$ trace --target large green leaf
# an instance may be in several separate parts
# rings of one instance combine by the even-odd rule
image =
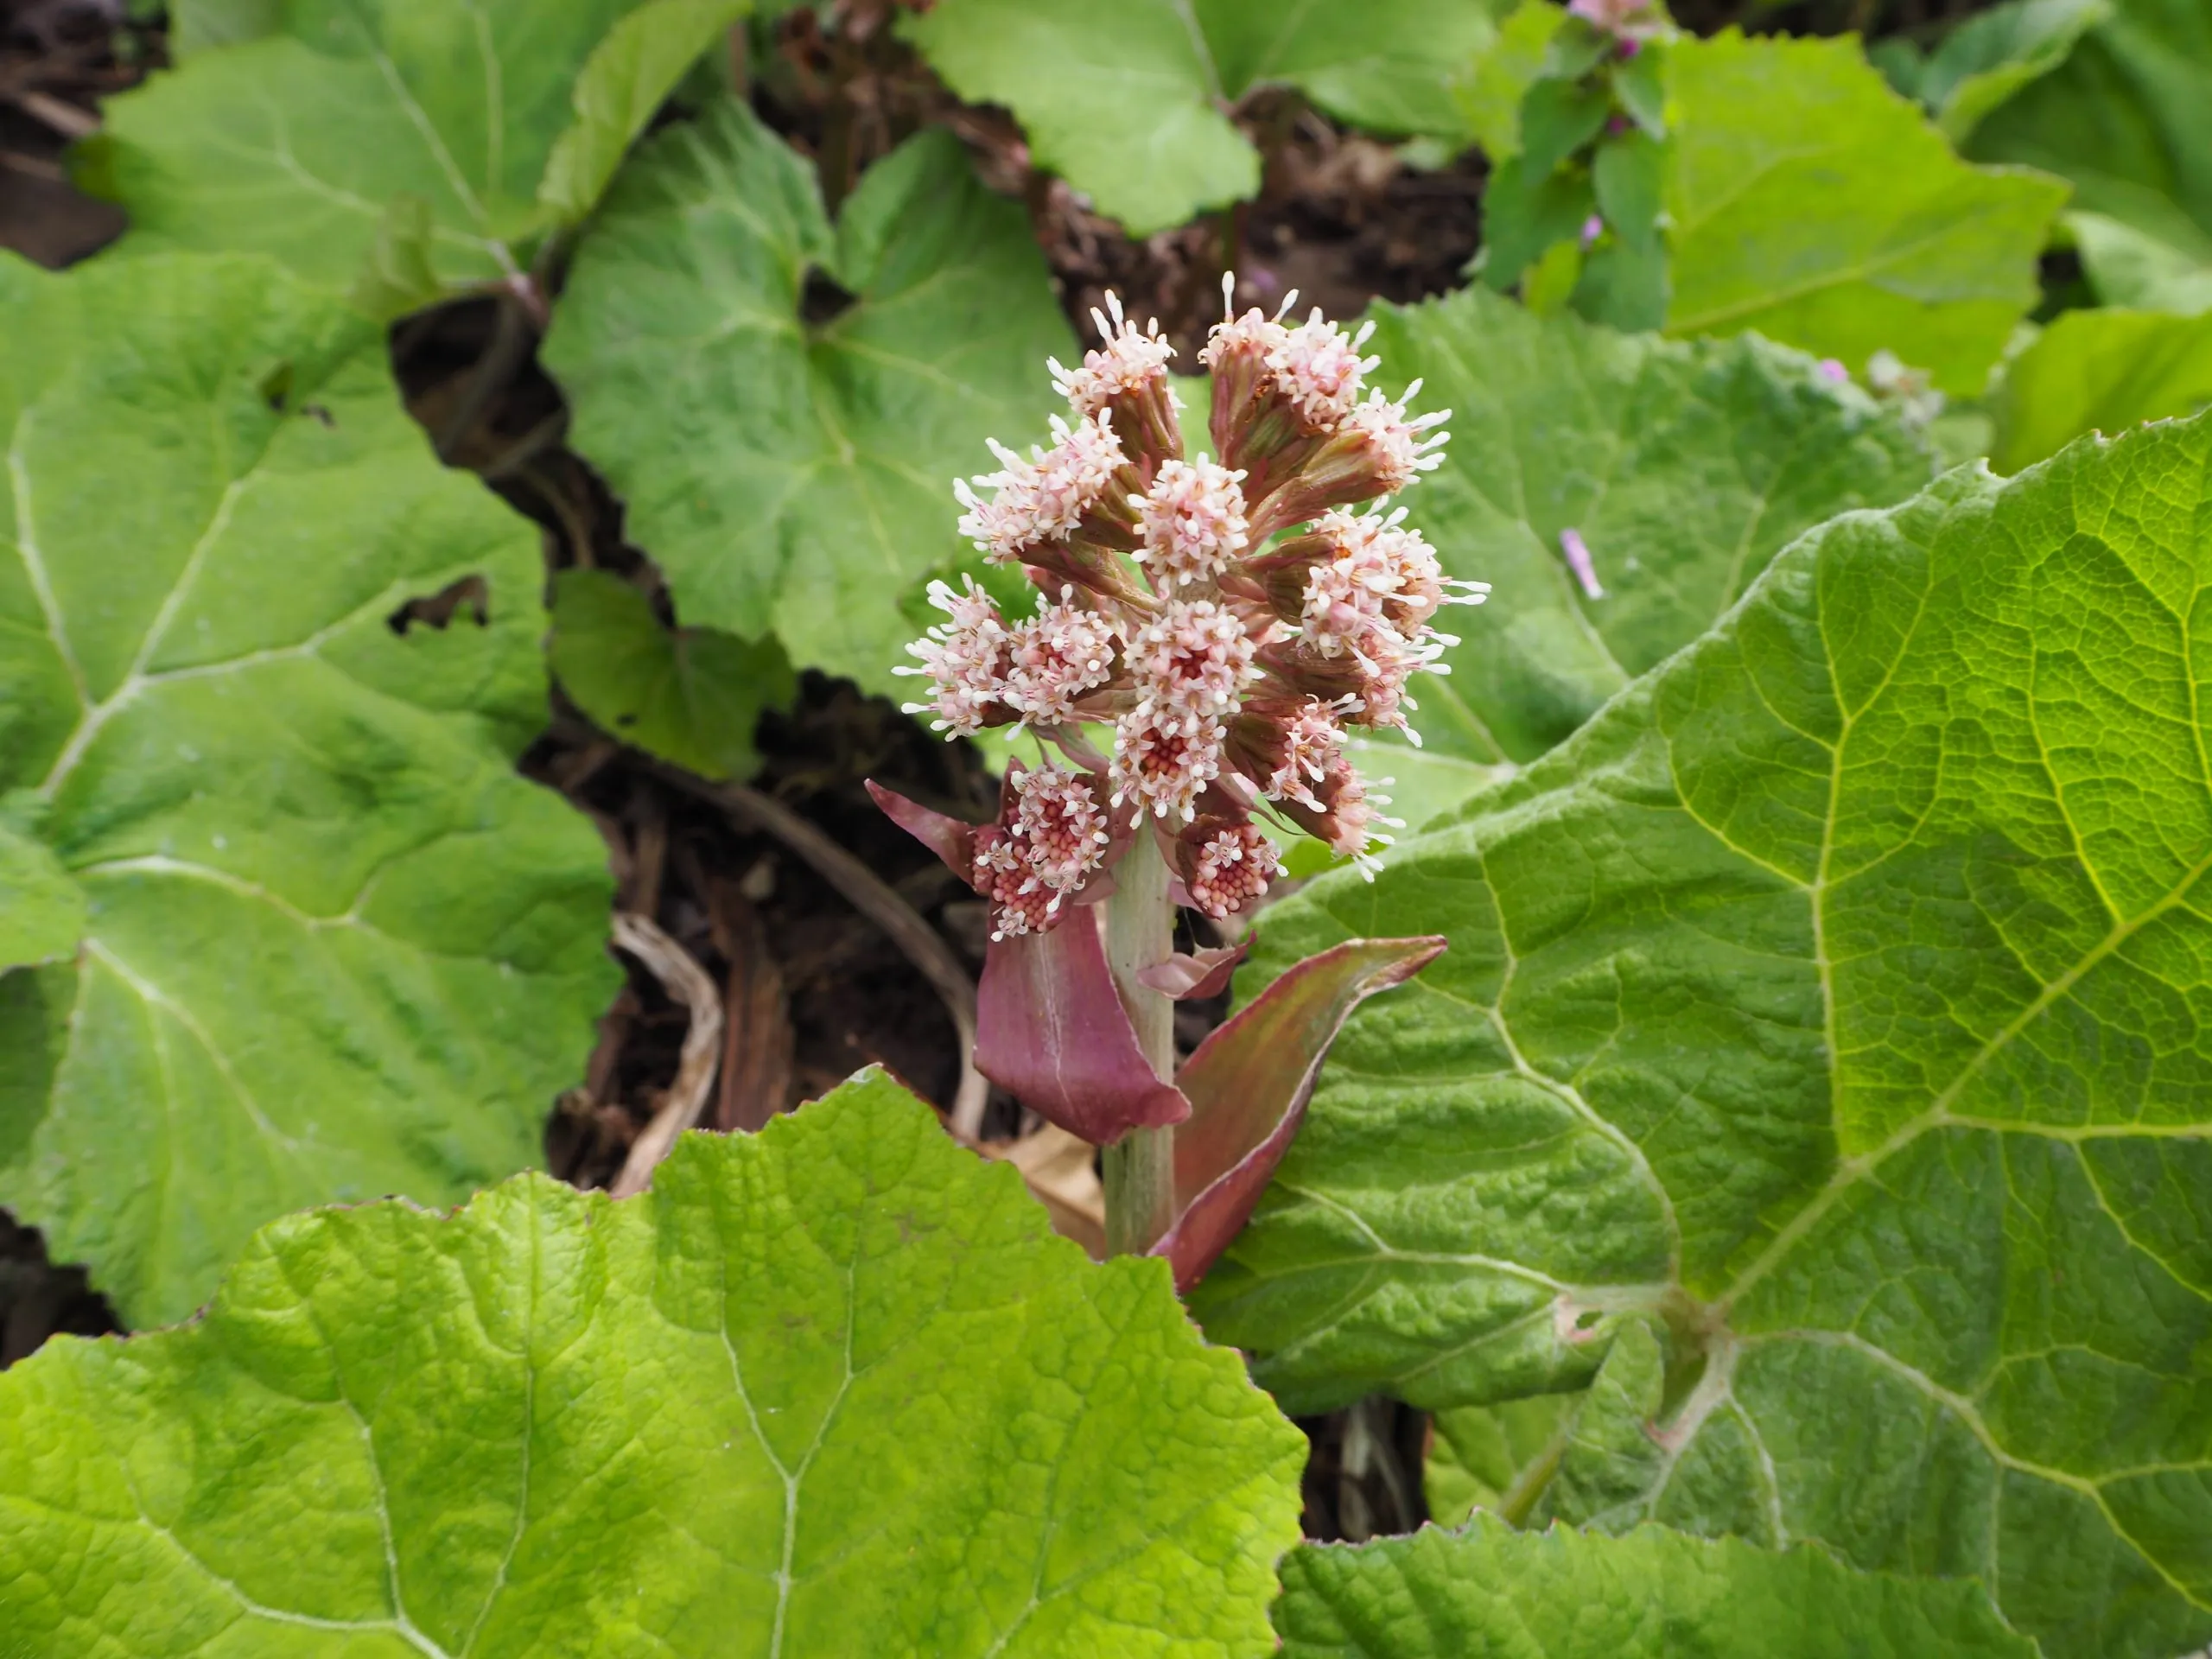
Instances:
[[[2078,46],[2062,69],[2027,89],[1978,129],[1970,146],[1976,156],[2024,162],[2067,177],[2076,186],[2075,238],[2090,281],[2105,303],[2180,312],[2212,308],[2212,12],[2196,0],[2114,0],[2115,15]]]
[[[642,1198],[617,1204],[533,1176],[495,1188],[448,1219],[393,1203],[285,1218],[258,1236],[200,1323],[118,1344],[61,1338],[0,1379],[0,1590],[11,1652],[30,1655],[598,1656],[1259,1656],[1273,1650],[1266,1614],[1274,1557],[1296,1537],[1302,1442],[1226,1351],[1206,1349],[1175,1301],[1165,1262],[1127,1258],[1096,1267],[1051,1230],[1014,1171],[956,1148],[928,1109],[876,1073],[752,1136],[686,1136]]]
[[[183,6],[183,64],[106,105],[106,130],[82,152],[79,176],[128,209],[133,225],[125,248],[264,251],[327,285],[350,289],[384,245],[401,237],[427,269],[428,291],[377,294],[391,307],[435,297],[437,288],[511,277],[526,267],[543,235],[587,213],[626,146],[717,28],[746,9],[744,0],[477,1],[461,5],[442,0],[286,0],[283,4],[200,1]]]
[[[2034,1659],[2036,1647],[2007,1629],[1977,1587],[1854,1573],[1814,1548],[1774,1554],[1732,1541],[1707,1542],[1649,1528],[1619,1541],[1559,1530],[1531,1536],[1484,1519],[1462,1534],[1431,1530],[1359,1547],[1300,1548],[1287,1560],[1277,1618],[1288,1659]]]
[[[2066,311],[2010,365],[1994,404],[1996,423],[1991,464],[2002,472],[2014,472],[2056,453],[2072,439],[2094,430],[2113,435],[2145,421],[2191,414],[2212,401],[2212,312],[2192,317],[2115,309]]]
[[[1421,405],[1453,410],[1445,464],[1402,499],[1454,575],[1492,582],[1490,604],[1452,611],[1446,623],[1465,642],[1447,658],[1452,673],[1419,685],[1419,727],[1430,750],[1480,762],[1532,760],[1566,736],[1629,681],[1712,626],[1787,541],[1840,512],[1898,502],[1928,483],[1933,468],[1923,446],[1856,390],[1827,380],[1810,359],[1754,338],[1691,344],[1614,333],[1562,315],[1542,318],[1485,291],[1471,289],[1411,308],[1377,306],[1374,345],[1391,383],[1423,376]],[[1588,599],[1562,557],[1560,535],[1577,529],[1592,551],[1605,597]]]
[[[603,730],[709,779],[747,778],[758,768],[755,726],[764,709],[789,703],[795,689],[791,669],[772,641],[753,645],[719,631],[663,627],[645,594],[610,572],[563,570],[556,580],[550,659],[563,690]]]
[[[955,137],[941,128],[922,133],[868,171],[830,230],[810,165],[734,100],[658,136],[624,173],[581,250],[544,353],[575,408],[573,442],[626,499],[629,535],[658,560],[685,622],[755,638],[772,629],[797,664],[823,667],[886,691],[917,629],[899,602],[933,570],[963,556],[950,480],[990,467],[988,435],[1021,443],[1042,434],[1053,398],[1045,359],[1075,350],[1022,211],[981,187]],[[822,321],[812,309],[825,279],[856,299]]]
[[[1386,1389],[1433,1407],[1567,1388],[1587,1377],[1624,1319],[1657,1319],[1674,1348],[1654,1482],[1622,1516],[1777,1542],[1815,1539],[1864,1568],[1986,1577],[2008,1615],[2057,1659],[2164,1659],[2212,1636],[2212,795],[2200,624],[2212,577],[2212,416],[2070,449],[2007,484],[1962,469],[1899,509],[1841,518],[1786,550],[1719,628],[1632,687],[1567,745],[1405,848],[1372,886],[1332,874],[1268,915],[1254,980],[1342,937],[1443,930],[1451,948],[1418,982],[1346,1028],[1270,1198],[1197,1297],[1211,1335],[1255,1352],[1257,1375],[1298,1411]]]
[[[1198,211],[1255,195],[1261,184],[1261,158],[1225,112],[1255,86],[1292,85],[1341,119],[1387,132],[1470,138],[1450,85],[1494,41],[1503,0],[1402,0],[1384,8],[1281,4],[1271,0],[940,0],[901,27],[963,97],[1007,105],[1021,121],[1035,156],[1140,237],[1183,222]]]
[[[1978,394],[2014,325],[2039,296],[2037,259],[2067,192],[2062,182],[2021,170],[1971,167],[1957,160],[1942,134],[1884,82],[1851,40],[1746,39],[1731,31],[1710,41],[1682,41],[1669,50],[1669,151],[1666,193],[1671,257],[1668,331],[1685,334],[1752,330],[1859,367],[1880,348],[1932,373],[1941,390]]]
[[[43,1229],[57,1258],[82,1261],[131,1322],[188,1313],[257,1225],[302,1205],[397,1192],[442,1203],[536,1161],[549,1102],[577,1072],[616,975],[603,949],[609,887],[603,850],[585,819],[512,772],[512,760],[545,718],[538,537],[472,480],[442,470],[398,402],[377,329],[263,260],[170,255],[50,276],[0,258],[0,812],[74,883],[83,918],[54,965],[0,975],[0,1201]],[[405,603],[470,583],[449,624],[395,626]]]
[[[1893,35],[1869,52],[1897,88],[1927,107],[1947,138],[1961,143],[1989,114],[2026,86],[2062,66],[2082,35],[2110,16],[2113,0],[2009,0],[1970,16],[1950,32],[1934,53],[1924,58],[1907,37]]]
[[[1969,147],[1978,157],[2027,163],[2074,181],[2078,207],[2151,230],[2212,237],[2212,11],[2197,0],[2113,0],[2115,15],[2079,44],[2062,67],[2024,89],[1979,127]]]

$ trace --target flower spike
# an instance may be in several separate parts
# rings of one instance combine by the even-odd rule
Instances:
[[[1059,758],[1008,767],[994,823],[969,826],[877,789],[878,803],[986,898],[990,933],[978,1004],[977,1067],[1053,1122],[1101,1146],[1191,1118],[1176,1147],[1174,1217],[1160,1246],[1187,1285],[1241,1224],[1295,1127],[1317,1065],[1344,1016],[1361,997],[1407,978],[1439,948],[1436,941],[1357,941],[1293,969],[1198,1052],[1189,1095],[1172,1083],[1159,999],[1218,994],[1244,944],[1174,955],[1141,906],[1181,902],[1219,924],[1252,914],[1281,874],[1281,855],[1261,821],[1302,829],[1370,874],[1396,821],[1351,761],[1351,732],[1409,726],[1415,676],[1445,672],[1456,637],[1436,626],[1446,605],[1483,603],[1488,584],[1452,579],[1395,496],[1440,466],[1448,412],[1414,413],[1418,379],[1395,400],[1372,386],[1371,322],[1347,331],[1314,309],[1294,322],[1294,291],[1271,315],[1237,308],[1228,276],[1222,314],[1198,356],[1212,376],[1211,456],[1185,454],[1169,365],[1176,353],[1154,321],[1140,327],[1111,292],[1094,316],[1100,339],[1075,367],[1049,364],[1069,410],[1026,456],[994,442],[998,469],[955,484],[961,531],[991,564],[1019,568],[1039,591],[1027,614],[1007,614],[972,579],[929,590],[945,619],[909,649],[931,695],[909,707],[952,737],[1018,723]],[[1141,1249],[1156,1236],[1166,1202],[1155,1185],[1147,1203]]]

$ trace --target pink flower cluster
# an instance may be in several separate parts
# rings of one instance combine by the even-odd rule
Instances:
[[[1363,385],[1379,359],[1360,354],[1373,325],[1349,336],[1315,311],[1300,325],[1230,307],[1199,357],[1213,376],[1210,430],[1217,456],[1186,456],[1167,365],[1174,352],[1153,324],[1141,330],[1109,296],[1110,317],[1093,313],[1103,340],[1074,371],[1050,365],[1073,418],[1052,420],[1052,443],[1023,456],[994,442],[1001,470],[956,485],[963,531],[993,564],[1018,565],[1042,593],[1033,614],[1012,621],[976,583],[931,589],[946,620],[910,648],[931,696],[909,707],[951,735],[1018,724],[1058,747],[1071,763],[1010,772],[1000,823],[976,833],[975,882],[992,902],[995,934],[1014,937],[1051,927],[1137,832],[1156,835],[1189,904],[1223,918],[1263,895],[1280,867],[1255,812],[1294,825],[1365,864],[1386,823],[1346,754],[1349,730],[1408,727],[1412,676],[1447,671],[1439,657],[1458,640],[1433,626],[1443,604],[1482,602],[1488,584],[1451,581],[1403,511],[1350,511],[1397,493],[1440,464],[1446,412],[1408,417],[1418,380],[1396,401]],[[1101,754],[1081,728],[1111,725],[1110,753]]]

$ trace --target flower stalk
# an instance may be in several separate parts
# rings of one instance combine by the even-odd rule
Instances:
[[[1116,867],[1116,891],[1103,902],[1106,959],[1144,1058],[1162,1083],[1174,1081],[1173,1001],[1138,977],[1144,969],[1166,963],[1173,953],[1173,915],[1167,866],[1151,837],[1140,837]],[[1121,1141],[1103,1149],[1102,1162],[1107,1243],[1111,1254],[1144,1254],[1167,1232],[1173,1221],[1173,1125],[1132,1128]]]
[[[1185,454],[1166,339],[1127,318],[1109,295],[1099,345],[1073,370],[1049,365],[1070,410],[1027,456],[994,442],[1001,469],[955,485],[961,528],[990,563],[1018,567],[1038,592],[1031,613],[1010,616],[974,581],[931,590],[946,619],[909,649],[930,696],[907,706],[950,736],[1026,728],[1055,755],[1039,766],[1009,765],[994,823],[965,825],[878,789],[878,803],[988,900],[991,940],[978,997],[976,1066],[1044,1117],[1103,1147],[1110,1249],[1166,1255],[1187,1284],[1234,1236],[1294,1131],[1329,1040],[1360,998],[1402,981],[1441,949],[1436,940],[1354,941],[1285,974],[1177,1071],[1173,1001],[1221,989],[1242,950],[1176,955],[1172,935],[1179,905],[1219,921],[1254,910],[1280,872],[1275,833],[1313,835],[1369,874],[1395,820],[1351,765],[1349,733],[1391,728],[1416,744],[1410,685],[1459,641],[1434,626],[1442,606],[1482,602],[1488,585],[1446,579],[1433,550],[1387,500],[1440,464],[1446,412],[1408,416],[1418,380],[1396,401],[1363,385],[1379,359],[1359,354],[1373,325],[1349,335],[1314,311],[1303,324],[1228,307],[1200,358],[1211,374],[1211,455]]]

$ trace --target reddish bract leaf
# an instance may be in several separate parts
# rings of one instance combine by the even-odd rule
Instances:
[[[1146,1059],[1108,967],[1095,908],[1072,908],[1048,931],[994,941],[988,947],[979,989],[975,1059],[979,1070],[1046,1120],[1096,1145],[1113,1145],[1134,1127],[1155,1128],[1184,1122],[1192,1109],[1181,1090],[1156,1077]]]
[[[975,880],[974,842],[976,826],[926,807],[868,779],[865,785],[883,813],[935,854],[963,880],[972,887]]]
[[[1179,1292],[1193,1286],[1242,1228],[1300,1126],[1323,1059],[1344,1021],[1361,1001],[1410,978],[1446,948],[1446,938],[1351,940],[1301,962],[1269,986],[1255,1001],[1209,1036],[1178,1074],[1192,1113],[1174,1140],[1176,1222],[1151,1252],[1170,1260]]]
[[[1249,939],[1233,945],[1202,950],[1193,954],[1175,953],[1164,962],[1138,970],[1139,982],[1177,1001],[1216,995],[1227,988],[1233,970],[1250,950]]]

